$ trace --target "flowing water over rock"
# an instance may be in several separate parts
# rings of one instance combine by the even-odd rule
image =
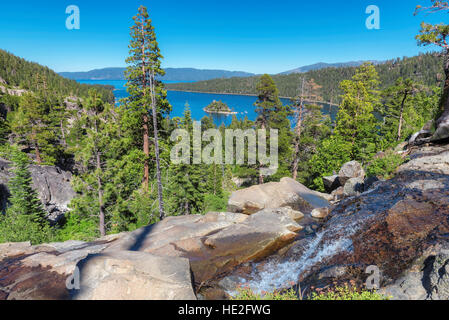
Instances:
[[[336,205],[320,230],[315,235],[299,238],[286,252],[282,252],[268,260],[253,265],[252,272],[241,277],[240,281],[258,293],[283,288],[289,288],[299,282],[302,287],[323,287],[339,280],[346,282],[353,280],[360,286],[364,286],[367,276],[364,272],[369,265],[376,265],[382,273],[382,286],[394,283],[416,260],[421,258],[424,252],[437,245],[449,242],[449,146],[424,146],[411,152],[412,160],[398,169],[396,177],[392,180],[376,182],[370,190],[356,197],[347,198]],[[227,290],[231,295],[235,291]]]

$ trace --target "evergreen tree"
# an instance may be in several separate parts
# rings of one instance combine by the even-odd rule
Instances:
[[[280,166],[276,175],[269,178],[271,179],[275,179],[286,174],[291,160],[292,151],[291,148],[291,133],[290,131],[291,125],[288,117],[291,113],[289,107],[283,105],[279,98],[279,92],[271,76],[266,74],[261,77],[257,86],[258,98],[255,104],[258,117],[256,121],[258,128],[267,130],[267,137],[269,140],[269,129],[277,129],[279,139],[278,143],[279,151],[279,159],[283,159],[284,166]],[[259,165],[259,184],[264,184],[264,177],[262,173],[262,165]]]
[[[199,214],[204,212],[204,198],[207,191],[206,182],[207,166],[203,164],[193,164],[193,152],[191,152],[189,164],[184,163],[170,166],[170,175],[171,179],[170,184],[170,193],[171,197],[170,206],[172,207],[172,211],[182,215]],[[186,130],[189,134],[190,141],[192,141],[193,133],[193,121],[192,121],[190,109],[186,107],[180,128]]]
[[[125,101],[127,107],[132,116],[135,128],[143,139],[143,151],[145,155],[144,162],[144,188],[147,192],[149,188],[150,172],[150,111],[152,116],[154,142],[154,151],[156,163],[156,170],[160,218],[163,219],[165,215],[164,208],[162,184],[160,161],[159,139],[158,128],[158,118],[164,113],[168,113],[170,109],[162,82],[158,81],[157,78],[165,74],[161,67],[161,62],[162,56],[157,42],[154,28],[148,14],[146,7],[142,6],[138,9],[138,13],[133,19],[135,24],[131,28],[130,57],[126,61],[129,65],[126,74],[128,81],[127,85],[129,96]]]
[[[11,195],[9,199],[9,205],[4,216],[0,215],[0,242],[19,242],[30,241],[34,244],[47,242],[51,239],[52,235],[51,229],[46,218],[46,214],[38,197],[36,192],[32,186],[32,179],[29,170],[29,160],[27,155],[15,149],[11,156],[14,168],[12,171],[13,175],[8,184]]]
[[[351,144],[351,150],[350,155],[353,160],[365,161],[371,157],[376,151],[376,146],[378,138],[377,121],[374,112],[377,108],[380,102],[379,81],[378,75],[373,65],[369,63],[364,63],[357,71],[355,76],[350,80],[344,80],[341,84],[344,93],[337,117],[337,122],[335,130],[335,135],[340,137],[344,141]]]
[[[316,172],[314,166],[316,164],[311,162],[312,157],[319,152],[320,143],[328,138],[331,134],[331,120],[329,116],[324,116],[320,106],[311,105],[307,105],[304,114],[302,122],[301,138],[300,138],[298,147],[299,151],[298,156],[298,174],[297,178],[299,181],[307,186],[314,186],[314,181]],[[323,168],[327,171],[329,168]]]
[[[404,130],[407,125],[412,125],[411,121],[416,119],[415,117],[410,120],[410,113],[413,112],[413,105],[411,105],[413,96],[419,89],[417,84],[410,79],[399,78],[394,86],[387,89],[382,93],[385,100],[380,110],[380,112],[384,120],[381,128],[382,142],[383,145],[393,145],[401,141],[404,137]]]
[[[24,95],[21,99],[19,109],[13,114],[11,122],[11,130],[19,139],[22,138],[27,145],[35,150],[36,163],[40,164],[44,163],[53,164],[56,160],[53,153],[52,140],[54,137],[51,131],[49,115],[49,110],[45,104],[42,96],[29,93]]]
[[[294,145],[294,149],[292,167],[292,178],[296,180],[298,176],[299,157],[300,151],[301,137],[302,133],[305,128],[304,118],[306,111],[305,105],[306,101],[315,101],[319,99],[317,95],[317,91],[321,86],[316,85],[313,79],[306,82],[306,78],[304,77],[301,82],[298,96],[291,100],[293,103],[292,108],[294,111],[295,124],[293,141]]]
[[[444,70],[446,77],[444,84],[443,94],[440,101],[439,111],[437,115],[437,121],[436,125],[439,126],[440,124],[449,122],[449,45],[448,41],[449,33],[449,25],[443,23],[434,25],[422,22],[421,27],[420,34],[416,36],[419,45],[427,46],[430,45],[434,45],[443,49],[444,56]],[[435,0],[431,0],[432,5],[428,7],[417,6],[415,13],[416,16],[421,11],[425,11],[429,13],[444,11],[449,11],[449,4],[447,1]]]
[[[77,147],[76,159],[81,161],[86,169],[84,174],[79,177],[83,180],[84,188],[83,193],[86,195],[93,193],[91,196],[95,201],[98,211],[99,229],[101,237],[106,235],[104,192],[104,161],[103,156],[107,151],[108,145],[111,141],[111,137],[108,131],[112,118],[112,106],[104,104],[96,90],[92,89],[89,94],[86,104],[84,106],[84,115],[80,120],[85,132]]]

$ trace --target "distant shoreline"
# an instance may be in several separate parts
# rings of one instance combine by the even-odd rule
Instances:
[[[235,115],[239,114],[238,112],[234,112],[230,111],[231,112],[221,111],[214,111],[206,110],[206,108],[203,108],[203,111],[209,114],[216,114],[231,115]]]
[[[167,89],[167,91],[182,92],[195,93],[208,94],[227,95],[238,96],[242,96],[257,97],[257,95],[255,94],[233,93],[213,92],[196,91],[186,90],[171,89]],[[339,105],[333,103],[321,101],[308,101],[306,102],[313,103],[322,104],[332,106],[336,106],[338,107]],[[278,98],[285,99],[292,99],[292,97],[286,97],[282,96]]]

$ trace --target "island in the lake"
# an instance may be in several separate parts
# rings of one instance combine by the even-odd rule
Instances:
[[[222,114],[231,115],[238,114],[237,112],[233,112],[226,103],[222,102],[221,100],[219,101],[214,100],[211,104],[207,106],[204,110],[207,113]]]

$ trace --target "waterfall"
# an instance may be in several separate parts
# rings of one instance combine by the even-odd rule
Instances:
[[[315,265],[342,252],[349,252],[353,250],[353,244],[351,238],[360,228],[363,223],[370,216],[363,215],[356,217],[352,217],[352,221],[346,217],[342,217],[338,216],[334,217],[332,223],[328,224],[328,227],[321,231],[305,246],[301,255],[295,259],[280,262],[272,260],[264,265],[258,271],[258,265],[254,268],[251,276],[251,280],[246,281],[242,279],[242,282],[256,293],[269,292],[280,289],[291,287],[292,283],[297,283],[300,276],[309,271]]]

